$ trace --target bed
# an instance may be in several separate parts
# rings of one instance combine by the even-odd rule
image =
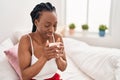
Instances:
[[[99,47],[89,45],[86,43],[82,41],[74,40],[76,39],[67,38],[63,38],[65,48],[67,59],[68,65],[65,71],[63,72],[58,71],[59,74],[61,74],[61,78],[64,80],[120,80],[120,49],[113,48],[109,48]],[[0,43],[0,79],[5,80],[20,80],[20,76],[18,68],[16,65],[17,65],[17,57],[16,59],[17,54],[13,54],[16,52],[14,52],[11,54],[7,54],[5,53],[10,53],[13,49],[15,50],[17,44],[15,44],[19,39],[18,35],[15,32],[13,39],[12,37],[12,41],[11,38],[8,38],[4,40],[4,41]],[[4,52],[7,51],[9,52]],[[11,56],[12,54],[12,58]],[[16,35],[18,36],[15,36]]]

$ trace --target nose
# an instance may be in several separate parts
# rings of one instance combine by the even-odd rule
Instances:
[[[49,31],[53,33],[54,31],[54,27],[52,25],[49,29]]]

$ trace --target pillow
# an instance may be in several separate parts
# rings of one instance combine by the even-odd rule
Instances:
[[[22,36],[31,32],[30,30],[21,30],[23,31],[18,31],[14,32],[12,37],[13,37],[14,44],[18,43],[20,40],[20,39]]]
[[[9,49],[4,51],[8,59],[8,61],[14,69],[20,78],[21,79],[22,79],[19,66],[18,59],[18,44],[13,47]]]
[[[62,79],[65,80],[80,80],[78,79],[83,80],[94,80],[88,76],[79,69],[72,61],[69,56],[66,55],[67,61],[67,67],[65,71],[63,72],[59,72],[59,74],[60,74]],[[72,74],[72,75],[71,76],[71,74]]]
[[[4,53],[4,50],[9,49],[7,48],[13,47],[13,44],[10,38],[9,38],[5,40],[1,43],[0,44],[0,79],[5,80],[19,80],[19,78],[14,70],[8,62],[8,59],[7,61],[6,57]]]
[[[116,80],[115,75],[115,71],[118,63],[119,65],[120,61],[120,50],[115,50],[108,48],[97,47],[93,47],[84,43],[84,42],[79,41],[72,39],[68,40],[64,40],[65,44],[65,49],[67,54],[69,55],[72,60],[79,68],[80,69],[85,73],[91,77],[96,80]]]
[[[73,58],[71,55],[72,59],[77,66],[84,72],[93,78],[93,79],[98,80],[115,80],[115,77],[114,72],[115,68],[113,66],[110,61],[110,59],[112,56],[101,54],[93,54],[89,53],[87,54],[84,52],[79,52],[84,54],[75,54]],[[75,51],[74,53],[76,53]]]
[[[15,71],[14,70],[9,63],[7,59],[3,59],[2,62],[0,59],[0,79],[5,80],[19,80],[19,78]]]
[[[3,52],[4,50],[8,49],[13,46],[13,44],[10,38],[8,38],[1,43],[0,44],[0,56],[1,58],[0,59],[3,59],[5,56]]]

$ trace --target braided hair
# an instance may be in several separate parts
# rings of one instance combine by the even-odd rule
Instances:
[[[47,11],[54,12],[52,11],[56,12],[56,10],[54,6],[52,6],[52,4],[48,2],[46,3],[41,3],[36,5],[30,14],[30,17],[31,15],[33,25],[32,32],[35,32],[36,30],[36,25],[34,23],[35,20],[38,19],[41,14],[42,11]]]

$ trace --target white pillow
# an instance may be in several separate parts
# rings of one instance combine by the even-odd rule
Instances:
[[[24,31],[18,31],[14,32],[12,37],[13,37],[14,44],[18,43],[20,39],[22,36],[31,32],[30,30],[26,30]]]
[[[0,79],[5,80],[19,80],[19,78],[16,73],[7,60],[5,55],[4,51],[14,46],[13,45],[13,44],[10,38],[9,38],[5,40],[1,43],[0,44]]]
[[[64,80],[94,80],[88,76],[81,71],[71,60],[66,54],[67,58],[67,67],[65,71],[61,73],[61,78]]]
[[[9,38],[5,40],[1,43],[0,44],[0,59],[5,57],[4,51],[8,49],[13,46],[13,44],[10,38]]]
[[[14,70],[8,62],[7,59],[2,59],[4,60],[0,61],[0,79],[5,80],[19,80],[19,78],[15,71]]]
[[[84,72],[93,78],[93,79],[98,80],[116,80],[115,77],[115,72],[114,72],[118,63],[120,63],[118,59],[120,58],[120,50],[116,50],[118,51],[111,49],[107,48],[103,48],[93,47],[89,45],[84,44],[84,41],[82,44],[80,41],[76,41],[71,39],[72,40],[66,40],[69,42],[65,42],[65,46],[66,52],[71,58],[76,65]],[[116,51],[116,55],[115,53]]]
[[[120,63],[119,66],[115,71],[116,80],[120,80]]]

